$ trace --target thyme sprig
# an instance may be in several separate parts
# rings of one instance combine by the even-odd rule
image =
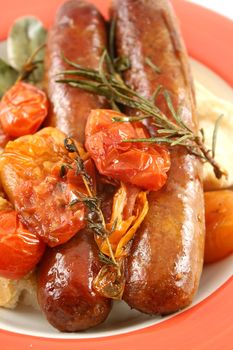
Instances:
[[[99,259],[103,264],[108,265],[112,265],[116,266],[115,265],[112,260],[112,259],[107,256],[101,252],[99,252]]]
[[[100,61],[98,70],[83,67],[76,63],[64,58],[69,65],[75,69],[60,72],[58,76],[64,76],[56,81],[59,83],[64,83],[77,88],[99,95],[104,96],[117,108],[124,106],[129,107],[141,112],[143,114],[135,117],[123,116],[114,120],[120,122],[132,122],[146,118],[150,118],[157,131],[157,136],[144,139],[125,140],[132,142],[139,142],[164,143],[172,146],[181,146],[186,147],[189,152],[208,162],[212,165],[215,175],[218,179],[227,174],[216,161],[214,158],[215,152],[210,150],[204,145],[202,132],[195,134],[182,120],[180,110],[176,111],[173,105],[169,92],[160,86],[156,90],[150,99],[145,98],[125,84],[119,73],[115,70],[113,61],[105,49]],[[165,115],[156,104],[156,97],[163,93],[171,118]],[[213,137],[213,144],[215,148],[216,142],[217,128],[220,123],[217,123]]]
[[[114,256],[114,255],[109,238],[110,233],[106,228],[105,220],[102,211],[100,207],[100,201],[95,195],[93,190],[92,181],[90,177],[87,173],[85,169],[84,163],[80,155],[79,151],[74,142],[71,138],[66,138],[64,141],[64,145],[68,152],[76,154],[75,160],[77,169],[76,174],[81,176],[87,192],[87,195],[77,192],[77,198],[71,201],[69,205],[72,206],[76,204],[81,202],[85,204],[88,209],[88,213],[87,218],[88,227],[97,235],[103,237],[106,241],[109,250],[110,256],[107,261],[111,260],[111,264],[117,267],[119,275],[121,272],[120,267]]]

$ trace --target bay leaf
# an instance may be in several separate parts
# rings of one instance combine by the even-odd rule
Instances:
[[[31,16],[27,16],[25,17],[21,17],[15,21],[10,30],[9,35],[7,41],[7,49],[9,64],[14,68],[20,72],[28,59],[35,51],[39,47],[43,45],[46,41],[47,32],[40,20],[35,17]],[[31,74],[30,79],[36,83],[37,82],[43,79],[43,64],[38,64],[38,68]],[[44,48],[38,52],[35,58],[36,61],[44,61]]]
[[[7,64],[5,61],[0,58],[0,99],[4,93],[14,84],[18,77],[18,72]]]

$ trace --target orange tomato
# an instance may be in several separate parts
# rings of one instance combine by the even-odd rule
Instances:
[[[39,240],[35,234],[29,232],[24,225],[20,222],[16,212],[12,208],[5,200],[1,198],[0,205],[0,254],[0,276],[11,279],[18,279],[28,274],[36,266],[43,254],[45,249],[45,244]]]
[[[137,186],[146,190],[158,191],[165,183],[167,178],[167,173],[170,167],[170,159],[169,152],[165,146],[136,142],[121,142],[127,139],[147,138],[149,136],[142,123],[118,122],[113,122],[111,118],[122,116],[122,114],[111,110],[92,110],[87,121],[85,134],[86,138],[85,145],[90,155],[94,161],[99,172],[104,175]]]
[[[48,112],[48,101],[46,96],[44,92],[32,85],[28,84],[24,82],[18,82],[6,92],[2,99],[0,103],[0,119],[4,132],[14,138],[29,134],[35,133],[37,131],[44,120]]]
[[[81,176],[76,174],[77,170],[77,165],[74,159],[75,154],[71,154],[65,149],[64,144],[65,134],[54,128],[45,128],[33,135],[24,136],[8,143],[0,159],[0,176],[3,188],[11,202],[13,203],[21,221],[25,224],[29,231],[35,233],[46,243],[51,246],[55,246],[66,242],[85,226],[86,205],[80,200],[80,194],[87,194]],[[88,159],[84,164],[91,177],[94,170]]]
[[[208,192],[205,193],[205,206],[206,228],[205,256],[205,263],[210,263],[215,262],[227,256],[233,252],[233,191],[227,190],[218,191]]]

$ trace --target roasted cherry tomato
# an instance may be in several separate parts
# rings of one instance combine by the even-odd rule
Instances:
[[[5,94],[2,99],[0,103],[0,120],[4,131],[9,135],[14,138],[29,134],[35,133],[37,131],[44,120],[48,112],[48,101],[46,96],[44,92],[32,85],[22,82],[18,82],[9,90]]]
[[[45,244],[39,240],[35,234],[29,232],[24,225],[20,222],[16,212],[11,207],[8,202],[1,198],[0,201],[0,276],[11,279],[18,279],[29,273],[39,261],[43,254],[45,249]]]
[[[233,191],[227,190],[218,191],[208,192],[205,193],[205,206],[206,228],[205,257],[205,263],[215,262],[233,253]]]
[[[7,143],[10,139],[9,135],[6,134],[3,129],[1,123],[0,124],[0,151],[2,151],[6,145]]]
[[[67,241],[85,226],[85,221],[86,207],[81,197],[87,193],[81,176],[77,174],[77,164],[74,158],[74,153],[70,153],[65,149],[64,144],[65,134],[54,128],[46,128],[33,135],[24,136],[8,143],[0,159],[0,175],[3,187],[10,200],[14,205],[16,210],[19,214],[20,219],[30,231],[36,234],[46,243],[51,246],[55,246],[63,243]],[[89,158],[84,164],[89,175],[93,178],[94,166]]]
[[[167,173],[170,167],[170,159],[169,152],[166,147],[154,144],[127,142],[121,142],[126,139],[145,138],[149,136],[142,123],[116,122],[112,122],[112,118],[122,116],[120,113],[110,110],[92,110],[89,116],[86,127],[86,140],[85,145],[97,168],[101,174],[135,185],[144,189],[157,191],[165,184],[167,177]]]

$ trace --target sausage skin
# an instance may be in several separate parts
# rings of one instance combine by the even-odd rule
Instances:
[[[83,230],[72,239],[64,245],[48,249],[39,269],[38,286],[38,299],[49,322],[55,327],[61,331],[66,332],[73,332],[79,330],[84,330],[97,325],[106,319],[111,308],[111,300],[98,295],[94,290],[92,286],[93,279],[95,278],[102,266],[98,257],[98,250],[97,246],[93,240],[93,233]]]
[[[133,241],[130,253],[126,263],[126,285],[123,298],[132,307],[149,314],[169,314],[185,307],[191,303],[198,287],[203,265],[204,229],[204,211],[202,177],[202,167],[199,160],[194,156],[189,154],[185,148],[176,146],[171,149],[171,167],[167,182],[163,189],[157,192],[151,192],[148,197],[149,203],[149,211]],[[113,0],[112,14],[116,19],[116,43],[118,55],[129,57],[132,66],[125,76],[126,82],[143,96],[149,98],[159,84],[169,90],[175,108],[182,106],[180,114],[182,119],[192,130],[197,131],[197,122],[195,118],[195,108],[194,97],[187,55],[171,5],[165,0]],[[170,115],[163,96],[159,96],[156,102],[157,106],[166,114]],[[153,69],[146,62],[146,57],[160,69],[160,74]]]
[[[71,0],[63,4],[58,11],[53,28],[49,31],[47,45],[45,64],[46,76],[45,75],[47,93],[51,104],[49,115],[46,122],[49,126],[55,126],[69,136],[74,138],[83,143],[86,120],[91,109],[102,108],[104,107],[102,98],[69,86],[64,84],[58,84],[56,81],[57,78],[56,73],[73,68],[64,62],[63,55],[70,60],[75,62],[83,66],[95,69],[98,65],[100,57],[107,45],[106,32],[106,25],[102,16],[94,6],[81,0]]]
[[[61,6],[57,15],[55,24],[49,34],[46,57],[46,79],[47,89],[51,104],[50,116],[47,123],[56,127],[79,141],[84,141],[84,133],[86,121],[89,111],[93,108],[104,107],[104,100],[75,88],[62,84],[56,84],[54,74],[62,70],[68,68],[61,58],[61,52],[68,58],[82,64],[95,68],[106,44],[105,22],[95,7],[83,1],[72,0]],[[47,253],[43,258],[38,273],[38,300],[42,310],[50,323],[60,331],[69,332],[84,330],[102,323],[108,315],[111,309],[111,301],[97,294],[92,287],[93,281],[101,266],[98,256],[98,250],[92,233],[85,229],[77,233],[71,241],[54,249],[49,249]]]

